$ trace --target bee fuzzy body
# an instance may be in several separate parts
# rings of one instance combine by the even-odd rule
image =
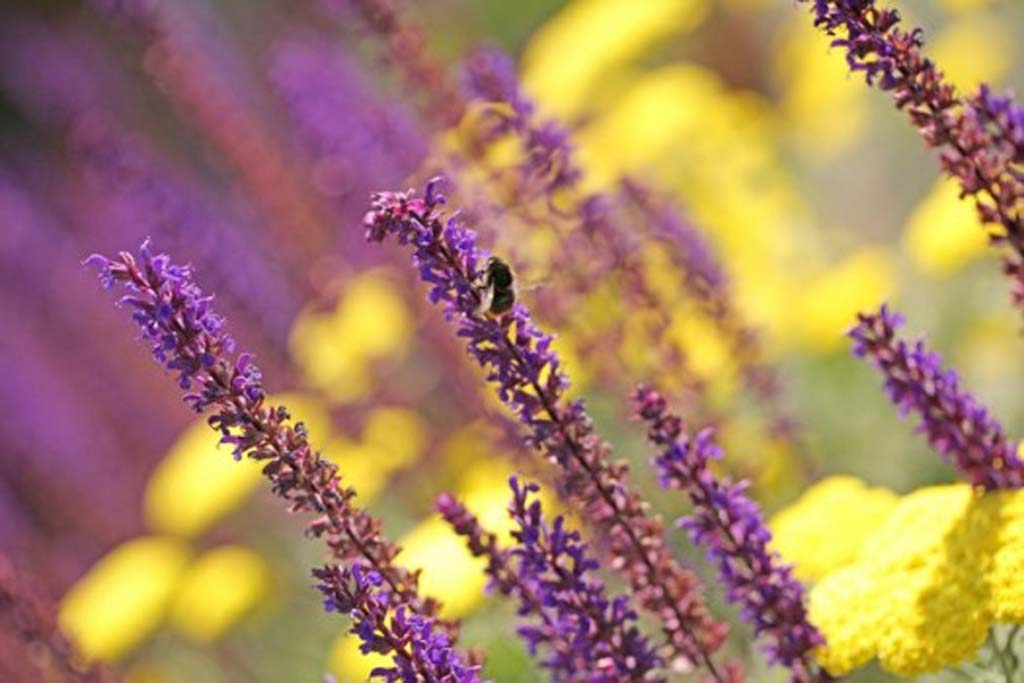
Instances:
[[[516,300],[515,282],[511,268],[501,259],[491,256],[487,261],[482,274],[482,284],[480,290],[481,303],[477,310],[479,314],[487,314],[497,316],[502,315],[511,309]]]

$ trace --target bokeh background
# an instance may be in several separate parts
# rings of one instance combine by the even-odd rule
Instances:
[[[502,518],[505,477],[526,459],[501,416],[397,253],[363,244],[361,222],[371,190],[404,188],[459,159],[459,126],[445,132],[423,112],[424,94],[399,81],[379,40],[344,2],[245,0],[47,2],[21,0],[0,10],[0,548],[61,604],[61,621],[88,655],[115,663],[134,683],[364,679],[366,669],[338,618],[324,614],[308,572],[322,557],[263,486],[255,465],[233,462],[212,433],[181,404],[173,383],[136,343],[125,315],[78,264],[86,254],[135,247],[146,237],[195,269],[243,348],[256,351],[269,389],[292,409],[402,546],[407,565],[424,567],[423,586],[466,620],[465,641],[489,651],[488,677],[507,683],[536,680],[507,606],[483,596],[483,576],[431,512],[434,495],[445,489],[459,493],[496,526]],[[876,373],[850,356],[843,334],[857,312],[890,300],[961,373],[964,381],[1015,435],[1024,427],[1019,322],[973,209],[939,173],[937,161],[887,97],[850,74],[805,10],[788,0],[433,0],[399,5],[456,81],[463,59],[481,45],[499,46],[514,57],[525,91],[572,131],[586,191],[606,188],[628,174],[678,201],[716,249],[732,280],[738,309],[755,325],[785,388],[777,406],[799,424],[799,438],[778,440],[765,430],[765,410],[743,394],[728,346],[681,292],[659,290],[672,342],[685,352],[709,410],[720,417],[730,468],[754,478],[754,493],[770,513],[786,507],[817,477],[844,473],[898,493],[955,478],[883,398]],[[583,296],[573,293],[559,341],[575,385],[618,455],[632,461],[636,480],[668,516],[685,511],[679,499],[657,492],[640,433],[624,402],[632,379],[660,376],[645,347],[645,309],[618,298],[613,283]],[[907,23],[924,27],[928,52],[960,88],[1024,86],[1024,6],[1015,0],[917,0],[898,3]],[[522,238],[544,230],[520,218],[505,228],[483,225],[483,238],[500,253],[512,243],[524,301],[559,295],[571,282],[547,269],[551,248]],[[476,168],[457,166],[469,195],[503,159],[501,150]],[[679,549],[710,582],[711,571],[680,537]],[[666,269],[656,248],[643,255],[652,277]],[[755,654],[750,680],[776,680]],[[888,680],[872,668],[855,680]],[[606,349],[621,361],[609,365],[594,348]]]

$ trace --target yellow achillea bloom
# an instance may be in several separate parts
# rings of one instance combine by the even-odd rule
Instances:
[[[182,536],[194,537],[208,529],[213,523],[245,504],[260,486],[262,464],[252,460],[233,461],[231,446],[220,444],[220,435],[210,429],[205,419],[200,418],[185,430],[151,474],[146,486],[143,505],[146,522],[152,529]],[[331,429],[330,418],[326,409],[315,396],[295,393],[286,393],[268,396],[269,405],[286,405],[295,419],[303,422],[316,438],[327,439]]]
[[[829,38],[811,26],[804,16],[794,15],[785,27],[775,61],[775,77],[782,90],[780,112],[786,124],[781,130],[796,143],[800,152],[813,161],[830,161],[858,142],[867,128],[869,117],[868,105],[869,93],[860,82],[847,76],[847,66],[841,51],[829,49]]]
[[[697,26],[708,13],[711,4],[705,0],[646,0],[642,3],[631,0],[575,0],[535,32],[523,55],[524,69],[523,80],[527,90],[551,113],[570,119],[579,114],[585,103],[589,102],[596,86],[604,87],[608,79],[625,69],[631,61],[651,46],[673,34],[683,33]]]
[[[932,276],[948,276],[987,252],[988,246],[987,230],[981,222],[971,198],[960,198],[960,191],[956,182],[942,177],[914,209],[906,224],[904,238],[905,251],[918,268]]]
[[[60,602],[59,624],[86,658],[110,661],[122,657],[146,639],[162,622],[178,582],[189,561],[189,551],[185,545],[174,538],[151,536],[127,541],[108,553],[69,589]]]
[[[952,22],[930,41],[929,54],[941,66],[945,76],[963,92],[975,91],[982,82],[997,86],[1004,82],[1013,65],[1014,37],[1007,23],[984,13],[968,14]]]
[[[817,654],[822,666],[839,676],[877,657],[883,669],[904,677],[914,677],[967,661],[975,656],[993,623],[1019,622],[1024,614],[1024,592],[1018,582],[1024,567],[1024,491],[978,494],[967,484],[927,487],[904,497],[880,529],[866,540],[856,563],[831,574],[813,588],[809,598],[810,618],[824,633],[827,643]]]
[[[371,381],[371,364],[376,360],[400,358],[406,353],[414,322],[399,288],[385,272],[378,270],[358,275],[344,284],[344,291],[333,311],[322,312],[313,310],[303,311],[294,324],[289,343],[292,359],[303,372],[307,382],[338,403],[355,400],[368,393]]]
[[[834,571],[856,561],[865,540],[882,525],[897,504],[898,496],[888,489],[869,487],[861,480],[848,476],[834,476],[820,481],[806,491],[797,501],[774,516],[769,523],[773,536],[773,546],[787,562],[794,563],[796,576],[805,581],[818,581]]]
[[[800,321],[795,321],[806,349],[821,352],[831,352],[846,344],[844,333],[859,312],[893,295],[896,287],[894,258],[886,248],[878,246],[864,246],[851,253],[838,263],[833,264],[805,282],[799,301]]]
[[[270,588],[270,574],[265,562],[256,552],[240,546],[229,545],[210,550],[197,559],[187,570],[182,578],[171,605],[170,620],[175,628],[197,642],[204,643],[216,640],[257,606]]]

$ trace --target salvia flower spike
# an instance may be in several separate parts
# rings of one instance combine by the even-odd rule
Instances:
[[[884,388],[902,416],[914,411],[920,418],[918,430],[925,435],[930,445],[957,468],[970,483],[987,490],[1020,488],[1024,483],[1024,464],[1018,455],[1018,444],[1009,441],[1001,424],[969,393],[961,389],[956,371],[942,367],[942,358],[919,340],[913,344],[898,337],[897,332],[904,322],[903,317],[883,304],[876,313],[858,315],[858,324],[847,333],[853,341],[853,351],[856,356],[870,359],[885,377]]]
[[[513,494],[509,512],[516,526],[513,536],[517,543],[506,551],[498,548],[495,535],[484,530],[475,517],[449,495],[438,497],[437,508],[456,532],[466,538],[469,549],[476,556],[486,558],[491,588],[519,600],[519,616],[525,620],[518,630],[532,654],[543,653],[542,665],[549,670],[554,683],[626,683],[661,682],[666,679],[659,672],[661,662],[635,624],[637,616],[626,596],[609,597],[604,584],[595,574],[599,564],[589,554],[578,531],[567,530],[563,516],[558,516],[550,525],[544,518],[539,499],[532,497],[540,488],[534,483],[522,485],[513,476],[509,481]]]
[[[807,619],[803,587],[792,575],[790,567],[768,548],[771,535],[763,521],[759,506],[746,495],[747,482],[734,483],[715,474],[709,467],[711,461],[720,459],[722,454],[711,429],[704,429],[691,439],[684,430],[681,418],[670,413],[665,398],[648,386],[640,385],[633,396],[638,414],[648,425],[648,440],[662,450],[655,462],[663,488],[685,491],[694,506],[694,512],[677,523],[689,532],[692,541],[706,550],[709,560],[718,567],[718,579],[725,586],[727,600],[740,604],[742,617],[754,627],[755,634],[764,638],[769,662],[789,667],[792,683],[805,683],[828,680],[828,675],[813,664],[812,651],[824,642],[822,636]]]
[[[1011,98],[993,95],[988,87],[983,85],[977,95],[963,99],[931,60],[923,56],[923,31],[917,27],[906,31],[900,27],[900,14],[896,9],[881,7],[872,0],[813,0],[814,23],[832,37],[832,45],[844,49],[850,70],[864,74],[868,84],[892,92],[897,107],[906,111],[929,145],[940,151],[943,170],[960,183],[962,193],[975,199],[980,217],[985,222],[1002,227],[992,237],[993,244],[1007,244],[1003,269],[1009,280],[1014,303],[1024,308],[1024,174],[1020,171],[1024,157],[1024,108],[1014,104]]]
[[[204,295],[194,281],[191,267],[175,265],[165,254],[153,255],[147,240],[136,255],[123,251],[113,260],[94,253],[85,263],[99,267],[104,286],[122,285],[128,292],[120,302],[132,309],[132,317],[159,363],[177,374],[180,387],[188,392],[184,399],[196,412],[210,412],[209,424],[221,433],[221,441],[233,445],[236,460],[244,456],[263,462],[263,474],[271,481],[273,493],[286,501],[290,512],[310,512],[318,516],[306,526],[308,535],[324,539],[334,558],[344,563],[361,562],[387,589],[361,592],[389,609],[403,608],[403,615],[417,614],[429,621],[436,617],[440,604],[417,593],[418,574],[392,563],[400,549],[381,535],[379,521],[354,504],[355,490],[342,486],[336,466],[323,458],[311,446],[303,423],[292,424],[286,408],[267,406],[260,372],[249,353],[234,355],[234,342],[224,329],[224,320],[211,309],[212,297]],[[316,573],[328,597],[348,588],[330,583],[335,578],[348,580],[347,569],[327,569]],[[454,634],[457,625],[443,621],[437,625]]]
[[[326,611],[346,613],[354,620],[350,632],[361,639],[360,651],[365,654],[376,653],[390,656],[394,666],[375,668],[370,674],[371,679],[379,678],[388,682],[417,683],[478,683],[480,679],[477,667],[466,665],[452,646],[448,635],[438,628],[436,619],[415,613],[402,604],[396,607],[388,587],[379,573],[365,568],[359,561],[349,567],[334,565],[314,570],[314,574],[321,582],[318,586],[325,596]]]
[[[444,202],[436,179],[428,183],[422,197],[411,191],[378,193],[364,221],[367,239],[378,242],[390,238],[412,247],[414,264],[429,287],[429,300],[443,306],[445,317],[457,326],[457,335],[465,339],[469,352],[485,370],[500,399],[516,414],[528,431],[527,443],[561,468],[557,483],[562,493],[581,507],[581,515],[593,524],[613,566],[625,575],[638,605],[658,616],[666,638],[669,658],[684,666],[702,666],[715,681],[740,680],[743,674],[733,665],[722,671],[710,657],[724,640],[728,628],[713,620],[706,607],[696,576],[679,565],[668,550],[659,519],[649,517],[642,499],[629,487],[625,464],[609,462],[609,447],[596,433],[582,403],[564,398],[569,382],[552,347],[553,338],[535,326],[527,309],[520,302],[499,318],[480,314],[479,273],[486,256],[475,244],[475,235],[463,226],[457,215],[443,218],[440,210]]]

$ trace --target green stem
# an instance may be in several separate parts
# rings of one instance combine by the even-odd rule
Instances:
[[[997,661],[1004,676],[1006,683],[1013,683],[1012,676],[1012,671],[1003,651],[1000,647],[993,628],[989,632],[988,639],[992,651]]]

